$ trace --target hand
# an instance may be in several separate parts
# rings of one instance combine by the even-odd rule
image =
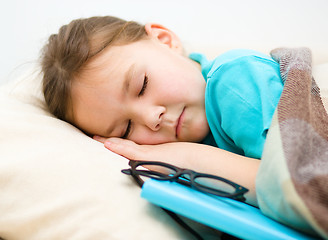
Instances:
[[[255,187],[255,181],[256,175],[260,162],[259,160],[245,157],[214,147],[202,144],[183,142],[175,142],[156,145],[139,145],[129,140],[114,138],[93,137],[94,139],[103,143],[110,150],[131,160],[158,161],[169,163],[178,167],[192,169],[198,172],[211,174],[223,177],[239,184],[249,189],[249,192],[245,195],[248,203],[257,206]]]
[[[113,152],[118,154],[131,160],[146,160],[146,155],[145,157],[146,150],[145,145],[139,145],[132,141],[124,139],[118,138],[107,138],[96,136],[94,136],[94,139],[98,141],[103,143],[105,147]]]
[[[96,136],[93,138],[98,141],[103,143],[106,148],[118,154],[131,160],[156,161],[160,161],[170,163],[175,165],[177,164],[181,166],[181,163],[185,161],[188,155],[188,151],[184,151],[183,145],[184,143],[177,142],[173,143],[169,143],[154,145],[139,145],[132,141],[124,139],[118,138],[107,138]]]

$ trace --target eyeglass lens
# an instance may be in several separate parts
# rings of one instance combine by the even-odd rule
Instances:
[[[215,192],[229,195],[235,193],[235,187],[219,179],[213,178],[200,176],[196,176],[193,180],[194,180],[194,186],[200,190],[211,193],[215,194]],[[177,177],[177,173],[176,169],[165,166],[149,164],[145,163],[146,164],[141,164],[136,167],[136,171],[142,179],[144,181],[146,181],[145,177],[150,177],[155,179],[164,180],[169,180]],[[182,180],[184,184],[191,185],[190,180],[190,174],[182,174],[177,181]]]

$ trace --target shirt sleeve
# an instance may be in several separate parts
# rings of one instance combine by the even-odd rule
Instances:
[[[267,133],[283,87],[279,72],[279,66],[273,61],[254,56],[247,56],[222,65],[212,73],[207,82],[206,97],[206,109],[210,127],[218,147],[253,158],[261,158],[263,148]]]

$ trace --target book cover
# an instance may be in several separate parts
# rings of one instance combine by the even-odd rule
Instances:
[[[227,198],[210,195],[203,193],[175,182],[154,180],[149,178],[144,184],[142,189],[141,196],[152,203],[186,217],[219,230],[243,239],[288,239],[292,240],[315,239],[277,222],[263,215],[259,209],[248,204]]]

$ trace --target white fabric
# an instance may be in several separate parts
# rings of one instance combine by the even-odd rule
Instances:
[[[41,78],[36,75],[31,75],[29,79],[1,88],[0,98],[0,237],[9,240],[23,239],[34,240],[44,240],[117,239],[188,239],[192,237],[179,227],[160,209],[151,205],[140,197],[140,189],[134,183],[129,176],[123,175],[120,170],[129,166],[127,160],[105,149],[103,145],[91,139],[72,126],[51,116],[46,110],[39,86]],[[213,231],[197,224],[201,232],[210,239]]]

